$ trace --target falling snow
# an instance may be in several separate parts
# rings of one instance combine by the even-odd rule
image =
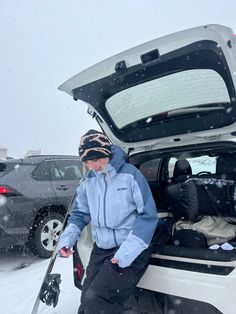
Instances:
[[[1,195],[0,196],[0,207],[5,205],[7,202],[7,201],[6,197],[5,197]]]
[[[31,254],[16,248],[6,251],[0,249],[0,280],[1,284],[0,289],[1,300],[5,302],[1,302],[1,313],[20,314],[30,314],[32,310],[37,295],[45,272],[48,265],[49,260],[44,260],[36,257]],[[46,306],[45,304],[41,303],[38,314],[70,314],[77,313],[80,297],[80,290],[74,287],[72,272],[72,258],[64,259],[57,258],[54,271],[61,273],[62,282],[60,287],[61,291],[59,301],[56,308]]]

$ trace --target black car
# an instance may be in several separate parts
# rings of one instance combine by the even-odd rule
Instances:
[[[33,253],[43,258],[48,258],[55,247],[69,203],[82,176],[81,163],[77,156],[45,155],[41,155],[12,160],[0,161],[0,248],[6,248],[15,245],[21,245],[28,244]]]

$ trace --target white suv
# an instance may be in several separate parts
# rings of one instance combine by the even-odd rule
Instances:
[[[129,161],[139,168],[148,179],[158,208],[159,223],[153,240],[154,248],[150,264],[138,286],[135,298],[129,300],[142,313],[215,313],[234,314],[236,306],[236,266],[235,233],[224,241],[219,241],[217,236],[210,242],[207,235],[199,232],[193,236],[189,233],[178,234],[177,239],[176,226],[180,223],[197,223],[204,217],[219,218],[227,222],[230,230],[234,227],[235,206],[236,156],[236,39],[231,29],[220,25],[206,25],[168,35],[151,41],[128,50],[103,61],[74,76],[59,87],[75,99],[85,101],[88,106],[88,112],[97,122],[113,143],[117,144],[124,148],[129,155]],[[75,269],[75,283],[79,288],[83,280],[83,270],[86,266],[93,245],[89,225],[83,232],[77,246],[77,253],[74,257]],[[199,190],[200,185],[204,186],[205,190]],[[192,190],[188,190],[191,182]],[[231,217],[231,221],[226,220]]]

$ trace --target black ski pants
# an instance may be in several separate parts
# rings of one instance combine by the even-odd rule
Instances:
[[[136,286],[146,269],[148,265],[151,254],[151,249],[150,247],[143,251],[133,262],[129,267],[121,268],[116,264],[112,264],[110,260],[114,255],[118,248],[108,249],[102,249],[96,246],[95,243],[91,254],[89,264],[86,270],[86,277],[83,285],[81,297],[81,304],[78,311],[78,314],[114,314],[123,313],[125,309],[124,303],[135,290]]]

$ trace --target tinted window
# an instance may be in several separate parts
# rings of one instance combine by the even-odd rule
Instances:
[[[0,166],[0,177],[3,177],[4,176],[13,170],[18,168],[19,166],[19,164],[11,163],[2,163],[1,161]]]
[[[43,162],[37,166],[35,170],[33,171],[32,176],[35,180],[42,181],[50,181],[50,163],[49,161],[45,161]]]
[[[139,170],[141,171],[148,181],[156,181],[157,179],[158,168],[160,160],[161,159],[153,159],[145,162],[140,165]]]
[[[51,171],[51,179],[52,181],[63,180],[79,180],[82,178],[81,169],[81,164],[79,160],[75,160],[69,159],[67,160],[59,160],[53,161]]]
[[[6,164],[2,163],[0,163],[0,172],[2,172],[7,168]]]

